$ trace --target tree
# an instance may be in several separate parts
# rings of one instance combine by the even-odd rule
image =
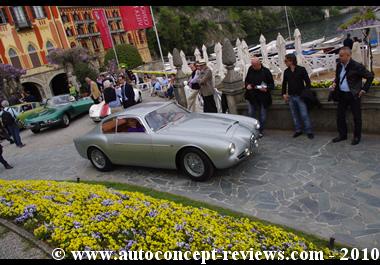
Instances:
[[[21,86],[20,85],[20,77],[25,74],[26,74],[26,70],[17,68],[9,64],[0,64],[0,91],[8,97],[10,96],[10,94],[15,92],[19,90]],[[8,89],[3,89],[6,88]]]
[[[84,88],[86,83],[85,80],[86,77],[88,77],[93,80],[95,80],[97,77],[97,72],[86,63],[84,62],[77,62],[74,66],[74,73],[77,78],[77,81],[82,85],[81,88]],[[80,91],[83,92],[85,91]]]
[[[50,52],[49,53],[47,57],[48,62],[54,64],[60,65],[66,67],[68,64],[75,65],[78,61],[83,62],[87,62],[91,59],[89,55],[87,50],[81,47],[74,47],[76,48],[64,49],[55,49]]]
[[[128,44],[120,44],[115,46],[115,49],[118,57],[119,63],[120,64],[125,64],[126,68],[130,68],[132,69],[137,67],[143,64],[142,58],[137,49],[135,46]],[[109,49],[106,54],[104,60],[104,65],[108,65],[110,61],[115,59],[115,55],[113,49]]]

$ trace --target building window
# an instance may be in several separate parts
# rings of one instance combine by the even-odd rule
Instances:
[[[139,41],[142,45],[144,43],[143,32],[144,31],[140,30],[138,32]]]
[[[90,16],[86,11],[84,15],[86,21],[87,20],[91,20],[91,17]]]
[[[5,24],[7,23],[7,19],[5,11],[5,8],[1,8],[0,11],[0,24]]]
[[[17,27],[21,28],[28,27],[29,27],[29,25],[25,11],[23,7],[21,6],[14,6],[11,10],[13,11],[14,19]]]
[[[82,40],[81,43],[82,47],[86,49],[88,49],[88,48],[87,44],[85,40]]]
[[[61,14],[61,16],[63,23],[65,23],[69,22],[68,17],[65,13],[63,14]]]
[[[66,29],[66,34],[68,37],[73,36],[72,32],[73,31],[69,28]]]
[[[54,46],[50,41],[47,41],[46,46],[46,47],[48,54],[53,50],[54,50],[55,47]]]
[[[33,6],[32,9],[34,16],[37,19],[42,19],[46,17],[44,10],[42,6]]]
[[[83,29],[81,28],[83,27],[78,26],[77,29],[78,35],[83,35],[84,33]]]
[[[14,67],[22,69],[20,68],[22,68],[20,60],[17,53],[14,49],[10,48],[12,49],[9,49],[8,54],[10,58],[11,62]]]
[[[120,35],[119,37],[120,39],[120,41],[123,45],[125,42],[123,35]]]
[[[112,36],[113,44],[116,45],[117,44],[116,40],[114,36]]]
[[[100,49],[99,48],[96,38],[93,38],[92,41],[93,48],[96,50]]]
[[[134,45],[132,37],[130,33],[128,33],[128,40],[129,44]]]
[[[41,63],[37,52],[33,45],[30,44],[28,47],[28,50],[29,56],[31,60],[33,67],[37,67],[41,66]]]
[[[76,13],[73,14],[74,21],[79,21],[80,19],[78,14]]]

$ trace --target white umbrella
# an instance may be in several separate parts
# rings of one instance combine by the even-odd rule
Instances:
[[[186,59],[186,56],[182,50],[181,49],[180,54],[182,61],[182,71],[186,74],[190,74],[192,72],[190,66],[189,68],[188,63]]]
[[[202,57],[201,58],[201,54],[198,48],[196,48],[194,53],[195,59],[196,61],[200,61]]]
[[[202,46],[203,59],[205,60],[206,64],[209,62],[208,58],[207,49],[205,45]]]
[[[242,40],[241,44],[243,56],[244,63],[246,64],[250,64],[250,58],[249,49],[247,43],[246,44],[245,40]]]
[[[173,57],[171,53],[169,51],[168,56],[169,64],[172,70],[175,70],[176,69],[173,62]]]
[[[279,32],[277,38],[276,42],[276,46],[278,51],[278,55],[279,65],[280,68],[283,72],[286,68],[286,66],[284,62],[286,53],[286,42],[282,35]]]
[[[218,74],[223,80],[224,76],[224,68],[222,60],[222,46],[219,42],[215,44],[214,51],[216,55],[216,74]]]
[[[269,68],[269,63],[268,56],[267,52],[266,41],[265,37],[261,34],[260,39],[259,38],[260,42],[262,58],[262,63],[265,67]]]
[[[296,28],[294,32],[295,46],[296,55],[298,64],[300,65],[304,65],[302,63],[303,56],[302,53],[301,38],[301,34],[298,28]]]

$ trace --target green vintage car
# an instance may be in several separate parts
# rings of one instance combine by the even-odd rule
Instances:
[[[25,119],[24,123],[26,128],[30,129],[34,133],[38,133],[42,128],[51,127],[59,125],[65,127],[69,126],[71,120],[79,115],[84,113],[88,113],[89,109],[94,103],[92,99],[88,97],[82,98],[77,100],[73,97],[67,94],[53,97],[48,99],[43,103],[43,107],[37,112],[30,115]]]

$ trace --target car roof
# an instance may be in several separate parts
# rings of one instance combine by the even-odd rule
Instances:
[[[122,112],[114,113],[116,114],[111,115],[112,117],[116,116],[127,115],[132,115],[140,117],[144,117],[147,114],[164,106],[169,105],[174,103],[172,102],[149,102],[147,103],[143,103],[137,104],[129,108]]]

